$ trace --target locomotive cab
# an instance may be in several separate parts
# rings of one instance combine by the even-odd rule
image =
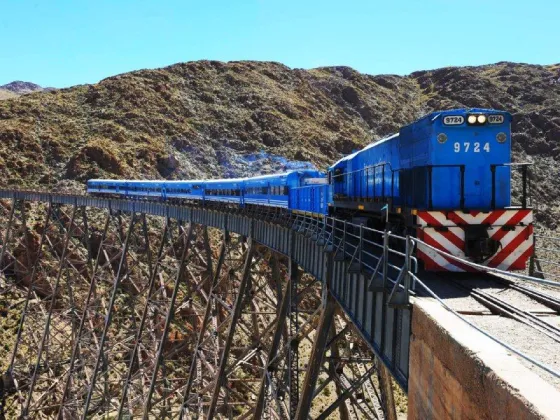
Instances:
[[[422,205],[418,207],[417,221],[419,238],[432,246],[450,254],[473,262],[503,269],[524,269],[532,248],[532,213],[527,204],[527,188],[524,184],[521,206],[512,206],[511,193],[512,168],[517,166],[511,163],[511,114],[502,111],[479,109],[464,110],[452,110],[433,114],[416,123],[413,132],[415,139],[424,136],[428,144],[426,162],[421,171],[425,173],[425,189],[422,193]],[[454,260],[420,245],[419,252],[428,269],[462,271],[469,268]],[[524,175],[523,182],[528,180]]]

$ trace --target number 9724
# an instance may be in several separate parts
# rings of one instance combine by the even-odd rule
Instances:
[[[480,142],[469,143],[471,142],[465,142],[461,143],[456,141],[454,144],[454,153],[462,153],[460,152],[468,153],[470,152],[475,153],[480,153],[481,151],[489,153],[490,151],[490,143],[488,142],[484,143],[482,146]]]

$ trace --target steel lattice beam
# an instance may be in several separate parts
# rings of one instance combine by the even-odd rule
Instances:
[[[388,411],[382,406],[391,400],[384,395],[391,388],[377,389],[384,379],[371,354],[359,346],[350,350],[347,343],[360,341],[336,303],[321,299],[321,282],[301,270],[296,260],[265,248],[251,237],[230,233],[227,216],[220,230],[192,223],[188,211],[184,221],[170,217],[151,216],[135,211],[89,208],[77,200],[66,203],[38,203],[15,199],[0,201],[0,310],[6,313],[0,324],[14,331],[7,351],[0,349],[4,372],[0,385],[0,416],[38,418],[71,418],[101,416],[157,418],[174,417],[289,418],[305,411],[313,417],[325,418],[338,410],[339,417],[379,418]],[[302,251],[301,237],[312,238],[311,230],[324,229],[314,236],[326,238],[325,226],[316,221],[304,221],[297,232],[281,227],[293,255]],[[315,401],[320,396],[331,403],[324,409]],[[285,223],[276,215],[269,215],[268,223]],[[256,231],[254,218],[247,232]],[[301,350],[312,346],[312,353]]]

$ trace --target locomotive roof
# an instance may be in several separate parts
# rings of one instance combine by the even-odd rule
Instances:
[[[507,114],[511,119],[511,115],[509,112],[500,110],[483,108],[458,108],[454,109],[435,111],[422,117],[407,125],[411,125],[426,119],[431,119],[433,120],[442,115],[444,116],[449,115],[463,115],[471,113],[480,114]]]
[[[494,109],[478,108],[459,108],[450,110],[434,111],[407,125],[412,125],[424,120],[429,119],[435,120],[437,118],[441,116],[452,115],[461,115],[469,113],[497,114],[507,114],[511,120],[511,114],[508,112]],[[340,159],[329,167],[334,168],[341,163],[350,160],[362,152],[377,146],[382,143],[392,139],[399,135],[399,132],[392,135],[373,142],[361,149]]]
[[[331,167],[335,167],[336,166],[340,163],[349,160],[353,158],[357,155],[362,152],[370,149],[380,144],[390,140],[398,136],[399,134],[398,132],[387,137],[380,139],[369,144],[362,149],[359,150],[349,155],[345,156],[334,163]]]

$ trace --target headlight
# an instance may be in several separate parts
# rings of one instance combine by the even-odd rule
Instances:
[[[477,120],[479,124],[484,124],[486,121],[486,116],[484,115],[478,115]]]
[[[469,115],[467,120],[469,124],[475,124],[477,120],[477,117],[474,115]]]
[[[507,135],[503,132],[501,132],[496,135],[496,138],[499,143],[504,143],[507,139]]]
[[[437,135],[437,140],[440,144],[444,144],[447,140],[447,135],[445,133],[441,133]]]

